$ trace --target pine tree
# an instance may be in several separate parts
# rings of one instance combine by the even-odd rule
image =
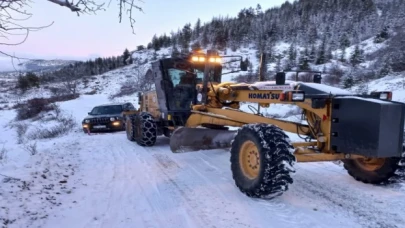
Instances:
[[[297,52],[296,48],[294,44],[291,44],[289,48],[288,54],[289,52],[288,59],[291,61],[295,63],[297,56]]]
[[[374,43],[381,43],[385,41],[385,40],[389,38],[388,27],[389,26],[385,26],[381,32],[377,34],[374,40]]]
[[[346,62],[346,48],[343,48],[340,55],[339,60],[342,62]]]
[[[282,55],[278,55],[274,57],[276,58],[276,63],[275,70],[276,72],[280,72],[282,70],[281,61],[281,60],[283,57]]]
[[[346,89],[351,88],[354,84],[354,80],[352,76],[350,75],[345,77],[344,76],[343,83],[343,88]]]
[[[356,66],[364,61],[363,52],[360,48],[358,44],[357,46],[356,44],[355,49],[352,54],[350,58],[350,63],[353,65],[351,66]]]
[[[325,51],[326,47],[326,42],[324,38],[322,42],[322,43],[318,51],[318,53],[316,63],[318,65],[326,63],[327,59]]]
[[[392,63],[391,57],[389,57],[385,59],[383,65],[380,70],[379,73],[378,77],[380,78],[386,76],[391,73],[392,73],[392,69],[391,65]]]
[[[151,45],[154,50],[156,51],[160,50],[161,46],[160,45],[156,34],[155,34],[152,39]]]
[[[191,24],[189,23],[185,25],[182,30],[182,40],[180,44],[182,48],[182,50],[188,50],[190,41],[191,41],[192,35],[192,33]]]
[[[130,54],[129,50],[126,48],[124,51],[122,57],[123,55],[123,64],[126,65],[127,65],[127,61],[131,61],[130,60],[129,58],[131,57]],[[131,59],[132,61],[132,58]]]
[[[308,59],[310,63],[315,63],[316,59],[316,49],[315,45],[312,45],[311,48]]]
[[[181,56],[180,55],[180,53],[175,44],[172,49],[171,57],[174,58]]]
[[[209,40],[208,35],[207,26],[205,26],[203,31],[202,34],[201,44],[203,48],[207,48],[208,45],[210,41]]]
[[[197,51],[202,49],[200,43],[201,42],[196,41],[198,42],[193,43],[191,46],[192,51]]]
[[[325,56],[326,54],[326,62],[331,60],[334,59],[333,52],[332,53],[332,48],[329,46],[326,51]]]
[[[308,49],[309,48],[305,47],[304,52],[300,54],[299,61],[299,69],[302,70],[308,70],[310,69],[309,64],[309,56]]]
[[[157,60],[158,56],[157,52],[155,52],[157,51],[153,52],[152,59],[153,60]]]
[[[193,36],[193,38],[194,40],[199,38],[201,31],[201,21],[199,17],[194,27]]]

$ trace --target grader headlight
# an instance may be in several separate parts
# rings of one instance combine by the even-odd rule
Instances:
[[[192,62],[201,63],[205,63],[207,61],[211,63],[215,63],[219,64],[222,63],[222,58],[220,57],[214,56],[216,57],[208,57],[208,60],[207,57],[199,55],[200,56],[197,55],[193,56],[192,55],[191,60]]]
[[[205,62],[206,60],[207,59],[203,56],[192,56],[191,59],[192,62]]]
[[[222,61],[223,60],[219,57],[210,57],[209,60],[209,62],[216,63],[221,63]]]

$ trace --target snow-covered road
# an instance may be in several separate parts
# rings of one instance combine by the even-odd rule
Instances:
[[[175,154],[171,153],[168,147],[168,139],[164,137],[159,138],[156,146],[149,148],[143,148],[127,140],[123,132],[109,134],[101,134],[88,136],[81,133],[75,133],[70,140],[78,150],[80,165],[72,180],[77,186],[75,192],[64,198],[65,202],[53,213],[42,227],[177,227],[311,227],[405,227],[405,215],[402,211],[405,207],[405,189],[401,183],[383,187],[362,184],[352,179],[340,166],[330,163],[298,164],[293,186],[282,197],[268,201],[249,198],[242,194],[234,185],[230,170],[229,152],[221,150]]]
[[[87,135],[79,129],[61,137],[38,141],[38,154],[30,155],[23,149],[25,145],[17,144],[17,129],[9,126],[15,114],[12,110],[0,112],[0,124],[2,128],[2,140],[0,144],[7,150],[7,158],[0,162],[0,174],[22,179],[18,181],[0,176],[0,227],[83,228],[123,228],[132,227],[197,228],[201,227],[236,228],[240,227],[277,228],[319,227],[338,228],[344,227],[357,228],[398,228],[405,227],[405,178],[387,186],[377,186],[367,185],[356,181],[346,173],[343,167],[330,162],[320,163],[300,163],[296,165],[297,171],[294,175],[294,182],[285,194],[273,200],[252,199],[241,193],[234,184],[230,168],[230,153],[226,150],[216,150],[175,154],[169,150],[169,138],[159,137],[156,146],[145,148],[127,140],[124,132]],[[79,125],[85,113],[95,104],[108,102],[106,98],[101,96],[84,96],[78,99],[61,103],[61,107],[75,118]],[[289,134],[293,141],[299,140],[295,135]]]

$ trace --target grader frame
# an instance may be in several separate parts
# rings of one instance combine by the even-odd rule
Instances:
[[[221,56],[215,51],[208,51],[206,55],[199,52],[197,57],[191,56],[189,62],[196,65],[203,64],[204,74],[202,82],[195,84],[196,93],[196,102],[192,103],[184,126],[167,126],[167,120],[171,120],[171,114],[158,113],[153,115],[148,115],[143,107],[141,112],[128,119],[127,125],[132,127],[127,131],[130,140],[139,139],[138,144],[145,146],[153,146],[157,133],[164,131],[158,129],[170,129],[170,145],[172,152],[182,152],[188,150],[231,148],[231,167],[236,186],[247,195],[254,197],[270,197],[282,194],[292,182],[291,174],[295,162],[343,161],[348,173],[356,179],[368,183],[382,183],[392,177],[399,166],[403,151],[402,147],[405,105],[401,103],[392,101],[392,93],[388,91],[376,92],[366,95],[355,94],[329,86],[319,84],[319,75],[313,80],[317,83],[308,83],[285,80],[285,72],[277,73],[275,81],[265,81],[248,84],[240,83],[213,81],[213,69],[219,64]],[[307,124],[266,117],[259,113],[250,113],[239,110],[242,102],[257,103],[259,107],[268,107],[272,104],[284,104],[295,105],[302,109]],[[285,132],[295,133],[306,138],[305,142],[291,142]],[[159,91],[147,95],[154,97],[159,101]],[[228,127],[235,127],[240,129],[232,131]],[[146,129],[141,126],[152,126]],[[198,56],[204,56],[203,61]]]

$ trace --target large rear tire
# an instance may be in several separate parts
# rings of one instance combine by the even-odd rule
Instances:
[[[126,118],[126,122],[125,127],[127,139],[130,141],[135,141],[135,130],[133,129],[136,129],[134,120],[136,116],[136,114],[131,114],[133,115],[127,115]]]
[[[287,135],[277,126],[264,124],[249,124],[242,127],[238,132],[232,144],[231,153],[231,168],[236,186],[245,194],[250,197],[257,198],[273,198],[282,194],[288,190],[288,185],[294,183],[290,173],[294,172],[293,166],[296,161],[294,154],[293,156],[294,149]]]
[[[379,158],[357,159],[348,159],[342,160],[345,168],[348,172],[348,174],[358,181],[369,184],[381,184],[387,182],[391,178],[396,175],[396,171],[402,167],[400,165],[403,160],[403,154],[402,158]]]
[[[157,126],[155,121],[152,115],[148,113],[144,112],[143,112],[138,115],[136,115],[133,122],[133,126],[134,132],[133,136],[138,145],[143,146],[152,146],[155,144],[157,137]]]

